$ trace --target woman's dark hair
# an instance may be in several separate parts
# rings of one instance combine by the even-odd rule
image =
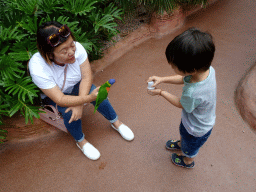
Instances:
[[[204,71],[208,70],[210,66],[214,56],[215,50],[215,46],[213,42],[212,37],[209,33],[202,32],[198,29],[194,28],[190,28],[181,34],[176,37],[171,41],[167,47],[165,52],[168,63],[177,67],[179,71],[185,72],[189,73],[197,71]]]
[[[58,22],[54,21],[44,22],[38,29],[37,32],[37,46],[38,50],[47,63],[50,64],[54,60],[51,58],[54,58],[53,52],[55,47],[53,47],[49,44],[48,43],[47,38],[51,35],[57,33],[58,33],[58,31],[63,25]],[[60,43],[58,46],[67,40],[68,37],[66,38],[59,36],[60,38]],[[75,40],[74,36],[71,31],[71,37]]]

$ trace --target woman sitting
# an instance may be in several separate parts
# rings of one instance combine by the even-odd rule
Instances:
[[[51,22],[46,22],[39,27],[37,34],[37,44],[38,52],[33,55],[29,62],[29,66],[30,74],[34,83],[43,91],[42,99],[44,104],[57,105],[58,110],[62,115],[67,129],[77,142],[77,145],[88,158],[92,160],[97,160],[100,156],[99,151],[85,139],[85,136],[82,131],[81,116],[82,118],[83,107],[85,103],[92,103],[94,106],[96,100],[99,88],[92,84],[92,73],[87,53],[83,46],[78,42],[76,42],[74,37],[68,26],[53,21]],[[112,127],[119,132],[124,139],[129,141],[133,140],[134,136],[133,132],[128,127],[118,120],[118,116],[108,100],[106,98],[100,105],[97,110],[110,122]]]

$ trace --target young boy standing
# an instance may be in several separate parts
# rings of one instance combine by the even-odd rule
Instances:
[[[171,94],[166,91],[159,89],[148,90],[149,95],[160,95],[173,105],[182,109],[180,129],[180,140],[169,140],[166,144],[166,148],[172,150],[181,150],[182,154],[172,154],[172,162],[176,165],[187,168],[194,168],[194,158],[198,153],[200,148],[206,141],[210,135],[216,119],[216,84],[215,71],[211,64],[214,56],[215,48],[211,35],[194,28],[191,28],[174,38],[169,44],[166,49],[166,56],[167,60],[177,75],[164,77],[153,76],[148,79],[148,81],[154,81],[153,87],[154,87],[161,83],[184,84],[183,90],[181,98]]]

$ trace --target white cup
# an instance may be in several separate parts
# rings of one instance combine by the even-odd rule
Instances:
[[[148,87],[146,87],[150,90],[152,90],[156,88],[151,86],[154,85],[154,81],[150,81],[149,83],[148,81]]]

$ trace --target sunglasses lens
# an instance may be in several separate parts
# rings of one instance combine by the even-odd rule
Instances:
[[[60,38],[59,36],[66,38],[70,35],[71,32],[70,32],[69,28],[65,25],[63,25],[59,30],[57,34],[53,34],[48,37],[48,39],[47,39],[49,44],[53,47],[57,46],[60,42]]]
[[[59,42],[59,36],[55,34],[51,34],[53,35],[49,36],[49,38],[48,38],[51,45],[53,46],[57,46]]]
[[[60,28],[59,32],[59,36],[60,35],[63,37],[68,37],[70,35],[70,31],[68,27],[65,25],[64,25]]]

